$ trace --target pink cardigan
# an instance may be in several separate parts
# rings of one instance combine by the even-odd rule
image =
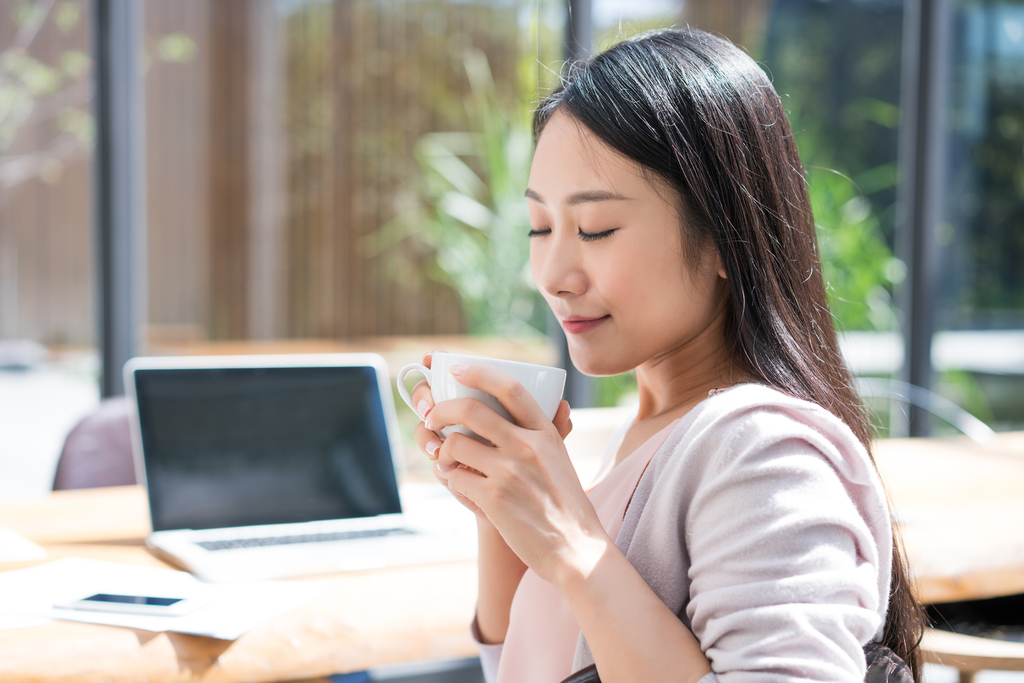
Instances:
[[[708,398],[681,419],[654,455],[638,484],[615,542],[663,602],[695,633],[714,670],[701,683],[835,681],[862,682],[865,674],[864,643],[881,638],[887,608],[892,544],[890,520],[884,491],[866,452],[846,425],[824,409],[758,384],[741,384]],[[493,681],[501,646],[488,646],[480,652],[488,681]],[[575,649],[573,671],[594,661],[581,633]]]

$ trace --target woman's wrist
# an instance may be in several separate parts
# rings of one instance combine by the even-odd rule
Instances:
[[[586,592],[589,583],[594,579],[595,573],[611,554],[621,554],[611,538],[601,528],[597,533],[583,533],[579,539],[563,549],[564,556],[557,562],[555,570],[549,580],[569,602],[571,594]]]
[[[577,620],[605,681],[630,681],[635,680],[696,682],[712,670],[695,636],[665,605],[643,579],[622,552],[608,539],[600,552],[596,543],[587,555],[560,576],[558,587]],[[660,652],[660,656],[650,657],[645,652]]]
[[[475,513],[479,537],[480,536],[496,536],[500,537],[500,533],[486,515],[481,512]]]
[[[481,643],[496,644],[504,641],[508,628],[511,605],[519,583],[527,568],[517,555],[512,551],[496,528],[485,517],[478,525],[479,552],[478,563],[478,598],[475,636]]]

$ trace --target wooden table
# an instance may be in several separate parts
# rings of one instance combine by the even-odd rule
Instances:
[[[317,677],[402,661],[475,655],[467,627],[475,605],[476,575],[472,562],[318,577],[328,583],[329,591],[321,598],[267,621],[234,642],[66,622],[0,632],[0,681],[197,681],[273,681]],[[897,440],[881,442],[876,450],[880,469],[890,491],[924,602],[944,602],[1024,592],[1024,433],[1004,434],[983,449],[963,440]],[[141,541],[148,530],[145,493],[136,487],[57,492],[42,500],[0,504],[0,525],[9,526],[46,547],[51,559],[78,556],[153,566],[165,566],[146,551]],[[14,569],[34,563],[2,563],[0,570]]]
[[[473,561],[308,578],[328,583],[328,592],[317,599],[263,623],[234,642],[176,634],[159,634],[81,623],[64,622],[0,632],[0,681],[249,681],[278,681],[320,677],[336,673],[362,670],[394,662],[474,656],[477,650],[467,630],[475,608],[476,572]],[[42,500],[0,504],[0,525],[8,526],[46,547],[50,560],[73,556],[151,566],[167,567],[146,550],[142,540],[149,531],[145,492],[137,486],[57,492]],[[29,566],[37,562],[0,563],[0,571]]]
[[[889,493],[922,601],[927,604],[959,601],[1024,593],[1024,432],[998,434],[988,445],[981,446],[963,437],[942,440],[920,439],[880,440],[875,447],[876,461]]]

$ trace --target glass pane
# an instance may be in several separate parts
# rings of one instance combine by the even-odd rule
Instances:
[[[897,161],[903,16],[903,3],[891,0],[819,2],[812,0],[793,0],[778,4],[770,14],[765,38],[751,37],[753,43],[762,45],[761,59],[785,105],[801,153],[815,217],[825,277],[842,347],[881,436],[887,435],[891,415],[900,425],[902,406],[888,398],[900,391],[889,382],[900,373],[903,357],[900,323],[894,304],[894,291],[905,278],[906,268],[893,254],[896,213]]]
[[[682,18],[689,24],[729,36],[763,63],[788,109],[807,174],[833,310],[849,362],[857,374],[882,380],[896,376],[903,362],[901,326],[891,296],[905,276],[905,266],[893,256],[903,3],[896,0],[791,0],[775,3],[747,0],[725,3],[702,1],[686,2]],[[937,330],[931,353],[937,379],[935,391],[998,430],[1024,427],[1024,269],[1024,212],[1024,3],[958,1],[951,4],[950,70],[943,221],[935,234],[941,272],[934,292]],[[889,401],[872,400],[881,434],[887,434]],[[932,421],[936,434],[954,433],[954,428],[940,419]]]
[[[93,125],[90,108],[92,88],[86,0],[69,0],[55,3],[0,0],[0,498],[35,496],[50,490],[58,454],[68,429],[98,402],[91,217],[92,203],[90,188]]]
[[[1024,2],[980,2],[963,0],[953,3],[952,38],[948,121],[945,217],[935,236],[938,245],[941,273],[936,294],[937,333],[931,356],[941,379],[938,391],[999,430],[1024,428],[1024,133]]]

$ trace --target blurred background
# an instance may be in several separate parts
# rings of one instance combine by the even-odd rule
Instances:
[[[0,499],[48,492],[64,436],[103,396],[120,394],[119,365],[130,355],[376,350],[396,368],[436,347],[545,363],[565,363],[562,341],[528,275],[525,191],[531,152],[529,112],[565,71],[565,62],[650,28],[687,24],[727,36],[751,54],[771,76],[792,121],[810,186],[831,300],[847,359],[862,381],[880,436],[952,434],[964,410],[996,431],[1024,429],[1024,2],[969,0],[381,0],[138,0],[130,23],[119,28],[85,0],[0,0]],[[569,399],[576,408],[629,402],[636,382],[626,375],[592,380],[574,376]],[[121,67],[138,87],[109,91],[108,78]],[[103,56],[100,45],[128,51],[122,63]]]

